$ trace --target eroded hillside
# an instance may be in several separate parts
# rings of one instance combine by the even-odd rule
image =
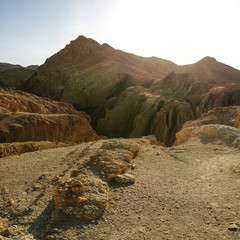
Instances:
[[[203,113],[215,107],[235,105],[239,105],[240,93],[240,71],[217,61],[213,58],[207,57],[194,64],[179,66],[169,61],[155,57],[149,58],[141,57],[115,49],[105,43],[101,45],[93,40],[80,36],[63,49],[46,60],[44,64],[37,69],[32,77],[22,84],[21,89],[43,96],[73,104],[76,109],[84,111],[92,117],[92,125],[98,133],[111,137],[137,137],[150,134],[155,134],[159,140],[169,146],[173,144],[176,132],[180,130],[184,122],[190,120],[198,118]]]
[[[90,118],[84,113],[76,111],[71,104],[56,102],[52,100],[39,97],[21,91],[17,91],[9,89],[5,90],[0,88],[0,157],[29,151],[33,151],[50,147],[66,146],[82,142],[95,140],[99,138],[90,125]]]

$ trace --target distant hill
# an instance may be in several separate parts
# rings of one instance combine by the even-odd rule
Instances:
[[[21,65],[17,65],[6,63],[1,63],[0,61],[0,71],[4,71],[10,69],[21,68],[22,66]]]
[[[22,84],[28,79],[32,76],[33,72],[38,68],[38,65],[31,65],[25,68],[20,65],[15,65],[7,63],[0,63],[0,75],[5,81],[8,86],[11,87],[17,88]]]
[[[26,67],[27,69],[32,70],[36,70],[39,66],[40,65],[30,65]]]

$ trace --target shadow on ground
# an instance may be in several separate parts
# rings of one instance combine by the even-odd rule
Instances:
[[[30,227],[29,226],[28,232],[32,234],[36,240],[41,240],[46,239],[46,236],[54,234],[55,236],[58,235],[64,235],[64,232],[71,228],[79,229],[77,230],[80,232],[85,232],[88,227],[88,225],[93,224],[97,224],[97,221],[102,218],[101,217],[93,221],[82,220],[71,216],[69,216],[61,212],[56,212],[54,206],[53,201],[51,201],[42,213],[33,223]],[[59,239],[63,239],[61,238],[56,238]]]

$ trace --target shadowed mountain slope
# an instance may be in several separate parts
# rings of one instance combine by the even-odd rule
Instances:
[[[170,61],[154,57],[147,58],[117,50],[106,44],[101,45],[94,40],[80,36],[57,53],[47,59],[45,63],[36,70],[33,76],[21,85],[21,89],[43,96],[73,104],[78,110],[82,110],[91,115],[94,128],[101,134],[113,137],[121,136],[134,137],[153,133],[157,135],[158,139],[169,145],[173,144],[175,132],[180,130],[184,121],[191,120],[198,117],[205,111],[213,107],[233,105],[238,105],[240,97],[240,71],[217,61],[213,58],[207,57],[194,64],[179,66]]]

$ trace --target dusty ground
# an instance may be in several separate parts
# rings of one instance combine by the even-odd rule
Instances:
[[[140,239],[151,239],[172,240],[179,239],[200,240],[204,239],[211,240],[240,240],[240,154],[238,150],[219,143],[205,143],[196,138],[177,147],[167,148],[151,145],[143,145],[142,149],[134,160],[136,164],[136,169],[130,171],[136,176],[137,182],[131,185],[123,185],[111,184],[111,202],[109,208],[99,220],[89,222],[85,222],[65,216],[55,216],[52,200],[53,192],[60,179],[68,178],[71,170],[86,159],[101,146],[102,141],[81,144],[76,146],[56,149],[44,150],[0,159],[0,239],[26,240],[37,239],[52,239],[65,240],[83,239],[110,240],[129,239],[133,240]],[[232,231],[227,228],[233,223],[238,227],[236,231]]]

